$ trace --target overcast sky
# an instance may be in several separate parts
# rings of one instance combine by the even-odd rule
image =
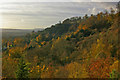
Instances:
[[[96,14],[101,11],[108,10],[112,7],[115,9],[117,0],[106,0],[110,2],[103,2],[103,0],[86,0],[86,3],[85,0],[49,0],[49,3],[48,0],[14,0],[1,0],[0,5],[0,28],[7,28],[24,29],[42,28],[50,27],[53,24],[55,24],[60,21],[62,21],[67,18],[69,18],[75,16],[84,16],[86,14],[90,15],[91,14]],[[112,1],[116,1],[116,2],[112,2]]]

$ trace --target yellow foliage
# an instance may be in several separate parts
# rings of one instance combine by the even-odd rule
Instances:
[[[68,57],[65,58],[68,59]]]
[[[14,45],[21,45],[21,42],[24,40],[20,38],[15,38],[13,42],[14,42]]]
[[[37,67],[39,68],[41,66],[38,65]]]
[[[52,41],[54,41],[54,38],[52,38]]]
[[[118,71],[118,67],[119,61],[117,59],[110,67],[111,73],[113,69],[114,71],[114,69]]]
[[[52,45],[51,49],[55,48],[54,47],[54,45]]]
[[[33,72],[33,70],[30,70],[30,72]]]
[[[66,67],[66,68],[68,72],[69,73],[68,78],[87,78],[88,76],[88,74],[85,68],[85,67],[80,64],[76,62],[75,62],[68,64]]]
[[[11,56],[10,52],[9,55],[10,56]]]
[[[45,69],[45,65],[43,65],[43,68],[41,70],[43,71]]]
[[[17,42],[15,38],[14,43],[16,43]]]
[[[60,37],[58,37],[57,40],[60,40]]]
[[[66,34],[64,39],[67,39],[68,35],[67,36]]]
[[[48,69],[49,68],[45,69],[48,70]]]
[[[9,56],[16,54],[16,53],[21,54],[23,53],[24,48],[20,47],[17,47],[9,49],[9,53],[8,51]]]
[[[97,39],[97,43],[98,42],[101,40]]]

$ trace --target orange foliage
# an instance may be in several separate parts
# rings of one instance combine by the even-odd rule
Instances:
[[[25,44],[24,49],[24,50],[28,47],[27,44]]]
[[[10,44],[11,43],[7,42],[7,47],[9,50],[9,46]]]
[[[41,45],[37,45],[40,47],[41,47]]]
[[[66,39],[72,35],[65,35],[65,38],[63,39]]]
[[[45,41],[41,42],[42,45],[46,44],[45,43]]]
[[[9,56],[13,56],[17,54],[18,54],[22,55],[23,51],[23,48],[19,47],[15,47],[17,48],[13,48],[9,49],[9,54],[8,52]]]
[[[79,25],[78,28],[80,31],[82,29],[82,25]]]
[[[78,29],[73,33],[76,34],[79,32],[79,29]]]
[[[81,28],[84,30],[88,29],[87,28],[87,26],[85,25]]]
[[[15,38],[14,40],[14,44],[17,44],[22,42],[23,40],[20,38]]]
[[[79,24],[78,29],[81,30],[81,29],[86,30],[87,28],[87,26],[85,24],[84,26],[80,25]]]
[[[41,35],[40,35],[36,37],[36,41],[38,42],[41,38]]]
[[[111,63],[111,58],[109,57],[105,58],[107,59],[102,58],[96,59],[98,60],[93,60],[90,66],[89,67],[89,76],[92,78],[108,78],[109,77],[110,69],[110,63],[111,65],[110,61]]]
[[[38,41],[38,37],[36,37],[36,41]]]

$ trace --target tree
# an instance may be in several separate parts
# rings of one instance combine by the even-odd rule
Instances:
[[[94,16],[92,13],[91,16]]]
[[[85,13],[84,19],[87,19],[88,17],[87,13],[86,15]]]
[[[110,8],[111,12],[111,14],[114,14],[115,12],[116,11],[112,8]]]
[[[88,72],[89,72],[90,79],[91,78],[109,78],[110,77],[109,72],[110,74],[110,65],[112,62],[112,61],[111,57],[107,57],[106,59],[102,58],[101,58],[91,61],[92,64],[90,64]]]
[[[106,10],[104,10],[104,15],[107,16],[108,15],[108,11]]]
[[[120,0],[116,6],[117,10],[117,12],[120,12]]]
[[[67,70],[63,70],[68,73],[67,76],[68,74],[68,78],[88,78],[88,76],[89,78],[88,73],[84,64],[82,66],[80,63],[76,62],[71,62],[71,63],[65,66],[65,69]]]
[[[9,53],[8,51],[9,57],[14,58],[20,58],[23,53],[24,55],[23,50],[23,48],[21,47],[16,47],[9,49]]]
[[[28,78],[29,70],[26,63],[24,62],[23,57],[20,59],[20,61],[18,65],[18,70],[16,72],[16,78],[19,80],[21,78]]]
[[[36,32],[34,31],[33,29],[32,33]]]

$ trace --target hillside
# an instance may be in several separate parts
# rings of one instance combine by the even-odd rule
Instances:
[[[24,74],[25,78],[27,77],[30,78],[116,78],[120,77],[120,73],[118,69],[119,58],[120,54],[120,47],[118,44],[119,40],[118,38],[120,27],[119,28],[120,19],[119,21],[120,16],[120,12],[115,12],[112,8],[110,13],[106,12],[101,12],[96,15],[91,14],[91,16],[88,16],[87,14],[83,17],[73,17],[69,19],[65,19],[64,21],[51,26],[50,28],[46,28],[45,30],[36,32],[32,31],[32,32],[21,37],[15,37],[9,40],[3,39],[2,44],[3,53],[3,57],[2,74],[4,78],[14,78],[19,77],[21,76],[17,74]],[[20,66],[25,67],[25,69],[20,70]]]

